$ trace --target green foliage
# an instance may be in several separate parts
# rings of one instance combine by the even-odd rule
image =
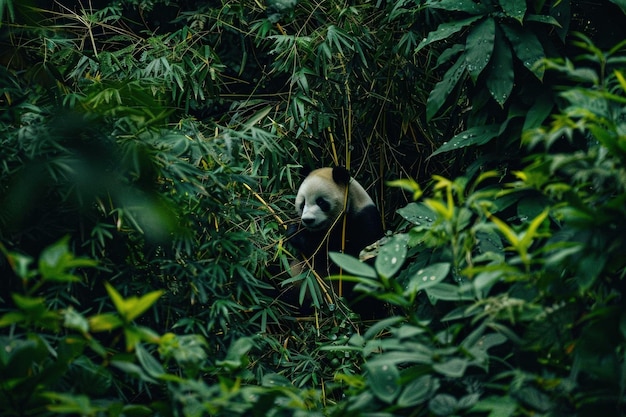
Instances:
[[[623,124],[626,83],[623,43],[607,48],[594,45],[595,39],[607,39],[619,25],[598,23],[598,16],[615,18],[621,2],[602,2],[599,13],[581,14],[580,2],[491,1],[359,2],[206,2],[123,0],[94,11],[79,1],[43,6],[37,2],[0,1],[0,146],[0,239],[3,286],[0,322],[0,406],[6,415],[175,415],[418,416],[623,415],[625,320],[623,311],[625,156]],[[368,187],[385,216],[386,228],[398,228],[371,249],[377,258],[366,264],[338,252],[330,255],[357,289],[388,304],[395,313],[379,321],[363,322],[340,302],[327,309],[321,296],[314,316],[297,317],[275,297],[290,260],[282,244],[299,165],[327,165],[346,164]],[[309,276],[304,291],[317,288],[318,282]]]

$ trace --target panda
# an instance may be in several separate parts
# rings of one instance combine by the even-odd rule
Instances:
[[[300,220],[289,227],[287,241],[295,250],[299,261],[291,265],[291,275],[295,276],[308,268],[312,269],[323,278],[338,272],[338,268],[327,258],[330,251],[345,253],[357,257],[364,248],[382,238],[384,234],[381,216],[372,199],[365,190],[350,174],[345,167],[328,167],[316,169],[308,173],[298,189],[295,201],[295,208]],[[357,298],[345,282],[343,294],[349,302]],[[345,243],[343,240],[345,221]]]

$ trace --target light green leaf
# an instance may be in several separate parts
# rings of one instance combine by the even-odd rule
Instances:
[[[456,135],[449,141],[445,143],[439,148],[431,154],[429,158],[442,153],[473,145],[483,145],[499,135],[500,125],[486,125],[484,126],[477,126],[467,129],[467,130]]]
[[[515,54],[525,67],[533,73],[539,79],[542,81],[545,69],[545,65],[541,64],[541,60],[545,57],[543,46],[534,33],[529,30],[523,30],[523,28],[513,25],[505,24],[501,26],[506,37],[512,46]]]
[[[472,29],[469,32],[466,39],[465,56],[468,72],[474,81],[476,81],[481,72],[485,69],[492,55],[495,39],[495,22],[493,18],[488,18],[478,24]]]
[[[163,293],[163,291],[159,290],[151,292],[141,297],[132,296],[126,299],[125,299],[117,292],[115,288],[108,283],[104,284],[118,312],[125,322],[130,322],[140,315],[153,305],[156,301]]]
[[[505,14],[515,19],[521,23],[522,22],[527,10],[526,1],[514,0],[499,0],[499,3],[503,10]]]
[[[422,40],[418,45],[415,52],[419,51],[426,46],[438,41],[446,39],[459,32],[465,28],[465,27],[482,18],[482,16],[475,16],[470,18],[448,23],[444,23],[438,26],[436,30],[429,33],[427,37]]]
[[[350,273],[357,276],[371,278],[376,280],[378,276],[375,269],[368,265],[349,255],[337,252],[330,252],[329,255],[330,259],[341,268]]]
[[[93,316],[88,319],[89,323],[89,327],[92,332],[110,331],[121,326],[123,323],[119,316],[113,313],[104,313]]]
[[[490,62],[486,80],[486,84],[493,98],[502,106],[508,99],[512,90],[514,82],[514,71],[513,67],[512,54],[510,49],[506,42],[498,36],[495,37],[494,52]]]

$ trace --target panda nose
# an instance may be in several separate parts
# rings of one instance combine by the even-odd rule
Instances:
[[[314,223],[315,219],[313,218],[302,218],[302,221],[303,225],[308,226],[312,225]]]

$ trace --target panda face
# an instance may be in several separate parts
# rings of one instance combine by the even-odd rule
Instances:
[[[314,171],[304,180],[299,189],[296,198],[296,209],[301,221],[302,226],[309,230],[314,231],[326,230],[330,228],[335,220],[340,214],[344,205],[345,191],[345,187],[338,184],[333,181],[331,172],[324,169],[320,169]]]

